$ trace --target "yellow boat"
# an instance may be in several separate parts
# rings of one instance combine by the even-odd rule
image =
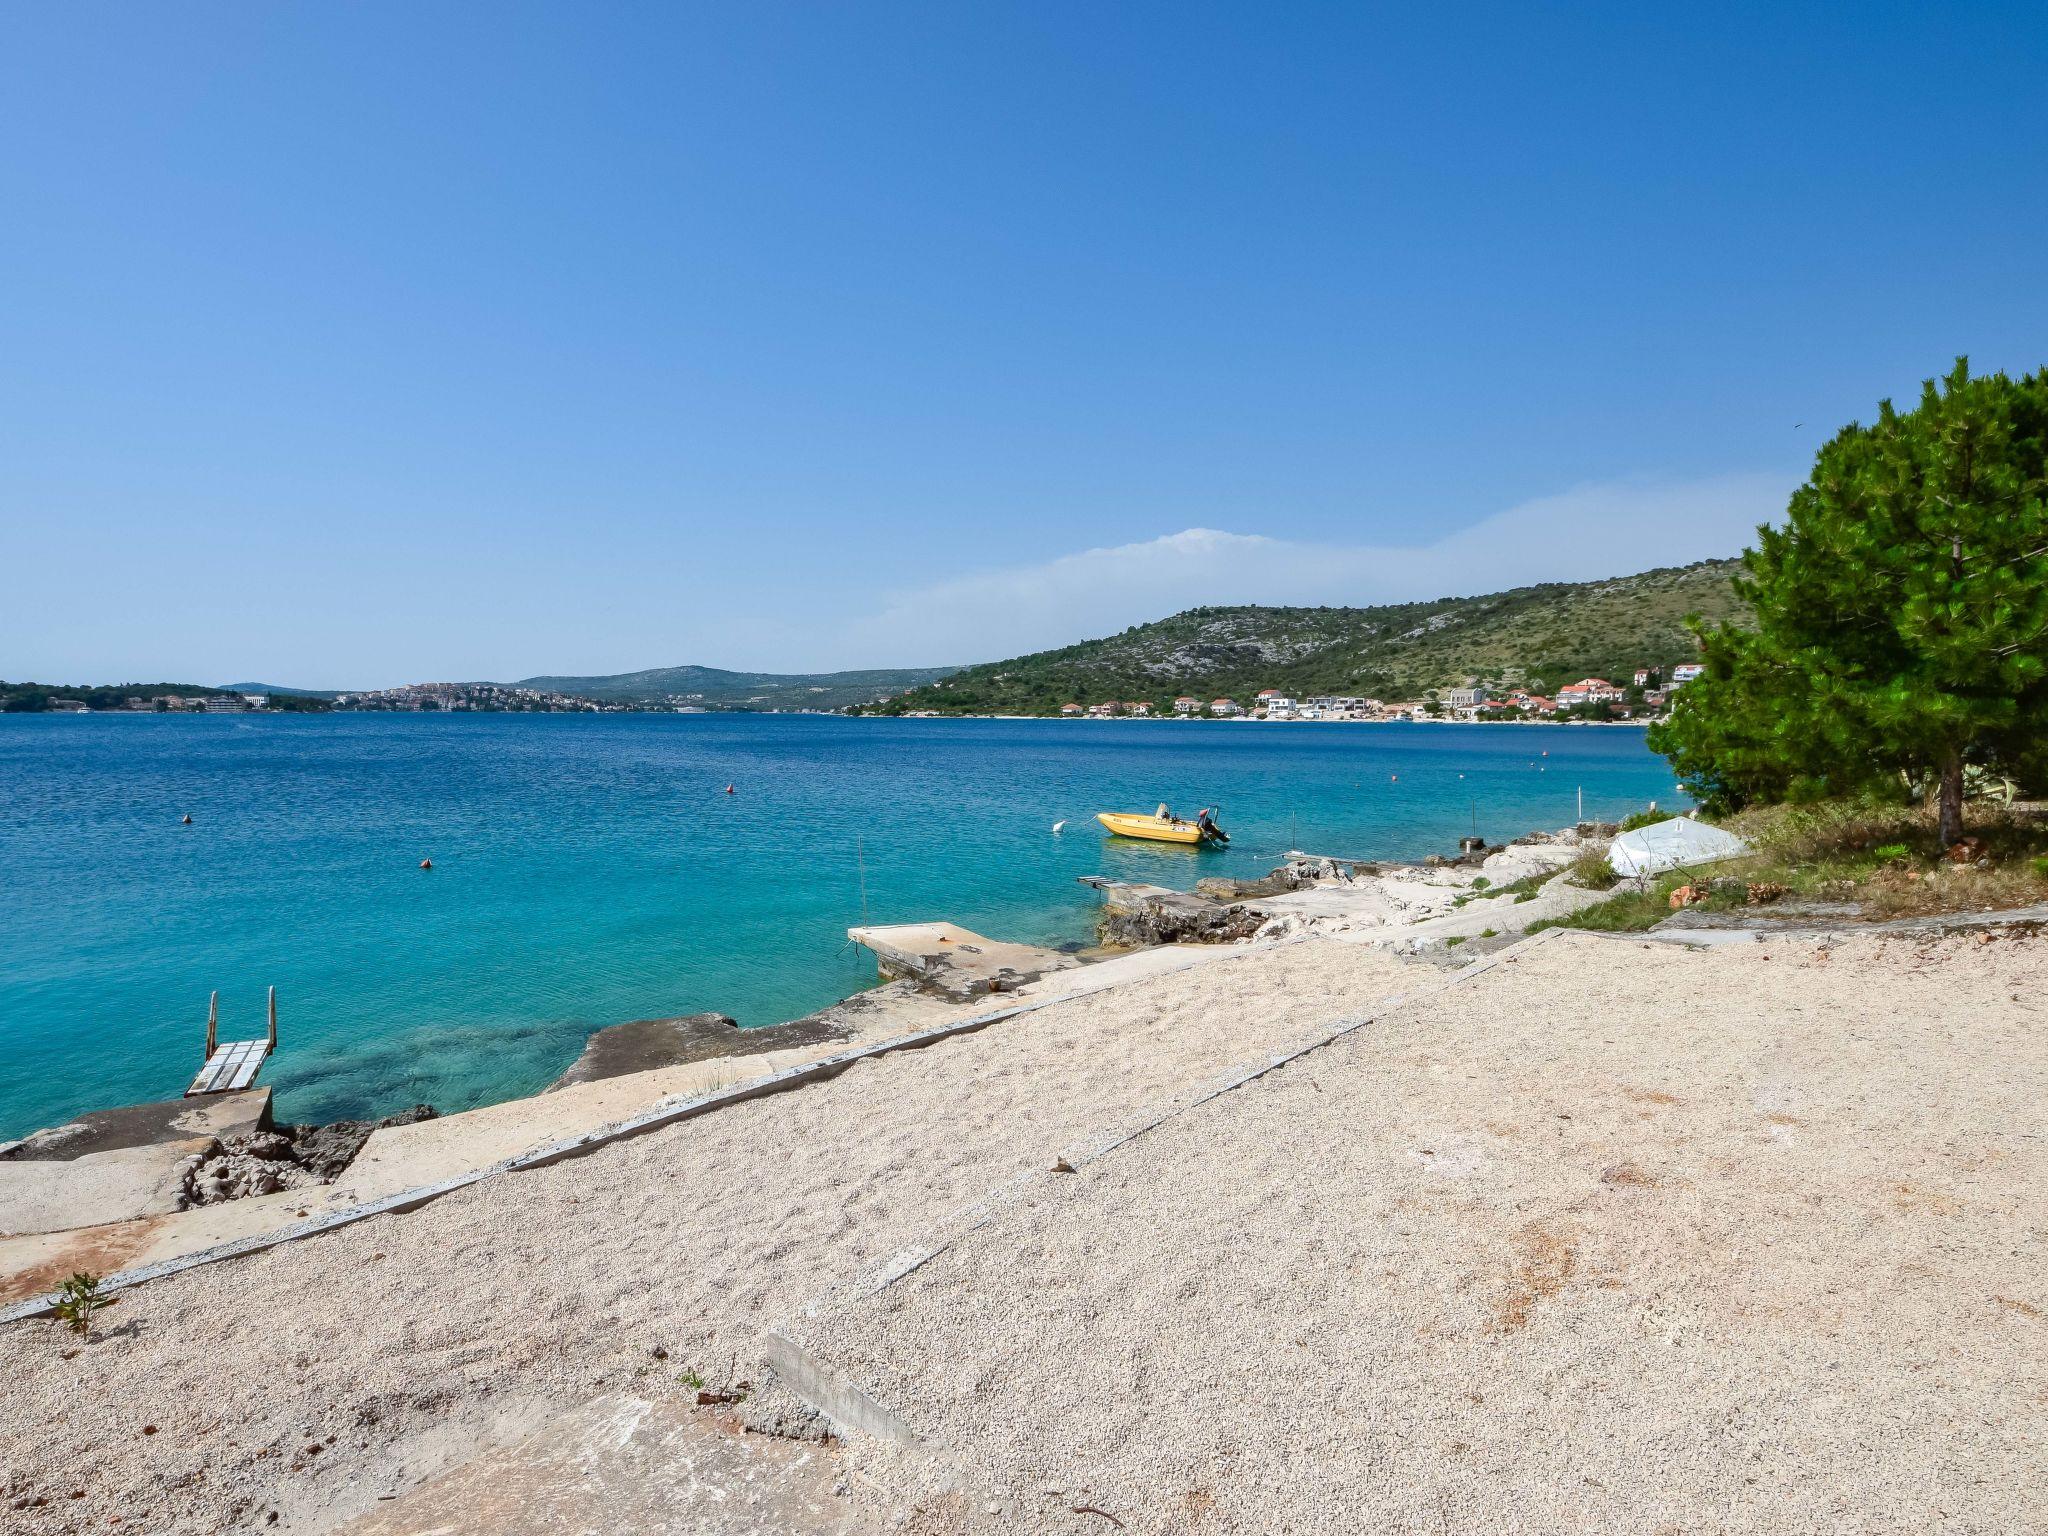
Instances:
[[[1229,837],[1212,821],[1206,809],[1194,821],[1173,816],[1162,806],[1157,814],[1098,812],[1096,819],[1113,835],[1186,845],[1200,844],[1206,841],[1227,842]]]

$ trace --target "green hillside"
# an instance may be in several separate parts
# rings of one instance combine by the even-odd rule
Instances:
[[[516,686],[611,702],[696,706],[712,710],[837,709],[870,703],[946,676],[955,668],[878,669],[814,674],[777,674],[729,671],[701,666],[680,666],[605,676],[546,676],[523,679]]]
[[[1163,711],[1177,694],[1248,700],[1262,687],[1298,694],[1332,693],[1412,700],[1429,690],[1471,682],[1551,688],[1592,674],[1626,682],[1637,666],[1669,667],[1695,655],[1682,620],[1693,612],[1718,621],[1741,611],[1729,582],[1740,564],[1732,558],[1586,583],[1550,583],[1481,596],[1362,608],[1211,607],[1194,609],[1102,639],[967,669],[878,705],[877,712],[1049,714],[1065,703],[1144,699]]]

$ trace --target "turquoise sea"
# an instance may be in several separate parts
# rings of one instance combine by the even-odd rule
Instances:
[[[283,1117],[304,1120],[383,1114],[423,1100],[449,1111],[531,1092],[560,1073],[596,1027],[638,1018],[716,1009],[754,1026],[799,1016],[873,982],[872,961],[843,938],[850,923],[946,917],[995,936],[1074,945],[1089,940],[1094,896],[1075,877],[1097,873],[1185,886],[1202,873],[1263,873],[1288,846],[1347,856],[1421,857],[1473,829],[1496,840],[1573,821],[1582,789],[1587,815],[1611,816],[1679,795],[1636,729],[1494,726],[864,720],[798,716],[338,715],[316,716],[0,715],[0,1139],[97,1107],[176,1095],[200,1062],[208,991],[220,991],[224,1039],[260,1033],[264,988],[279,988],[281,1049],[265,1071]],[[1182,810],[1214,803],[1235,841],[1223,852],[1109,841],[1091,819],[1097,809],[1148,809],[1163,798]]]

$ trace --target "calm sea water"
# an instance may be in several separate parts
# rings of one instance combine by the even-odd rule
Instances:
[[[843,938],[848,924],[946,917],[1001,938],[1072,944],[1090,937],[1094,897],[1074,877],[1097,873],[1185,886],[1202,873],[1261,873],[1289,846],[1349,856],[1415,857],[1451,848],[1472,826],[1495,840],[1572,821],[1581,787],[1589,816],[1678,799],[1670,774],[1633,729],[1519,727],[856,720],[765,716],[15,716],[0,721],[0,1138],[86,1109],[177,1094],[200,1061],[207,993],[220,991],[224,1039],[260,1034],[265,986],[280,992],[281,1049],[264,1073],[287,1119],[383,1114],[421,1100],[454,1110],[537,1090],[574,1059],[592,1029],[629,1019],[715,1009],[755,1026],[801,1015],[873,982],[872,961]],[[1148,809],[1162,798],[1185,810],[1216,803],[1234,844],[1220,853],[1107,840],[1091,818],[1097,809]]]

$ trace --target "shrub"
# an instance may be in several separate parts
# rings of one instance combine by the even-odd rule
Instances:
[[[1582,849],[1569,867],[1568,874],[1571,883],[1590,890],[1604,890],[1613,888],[1621,878],[1608,861],[1606,848],[1602,846],[1589,846]]]
[[[1647,809],[1630,815],[1619,824],[1623,833],[1674,819],[1674,812],[1654,809]]]

